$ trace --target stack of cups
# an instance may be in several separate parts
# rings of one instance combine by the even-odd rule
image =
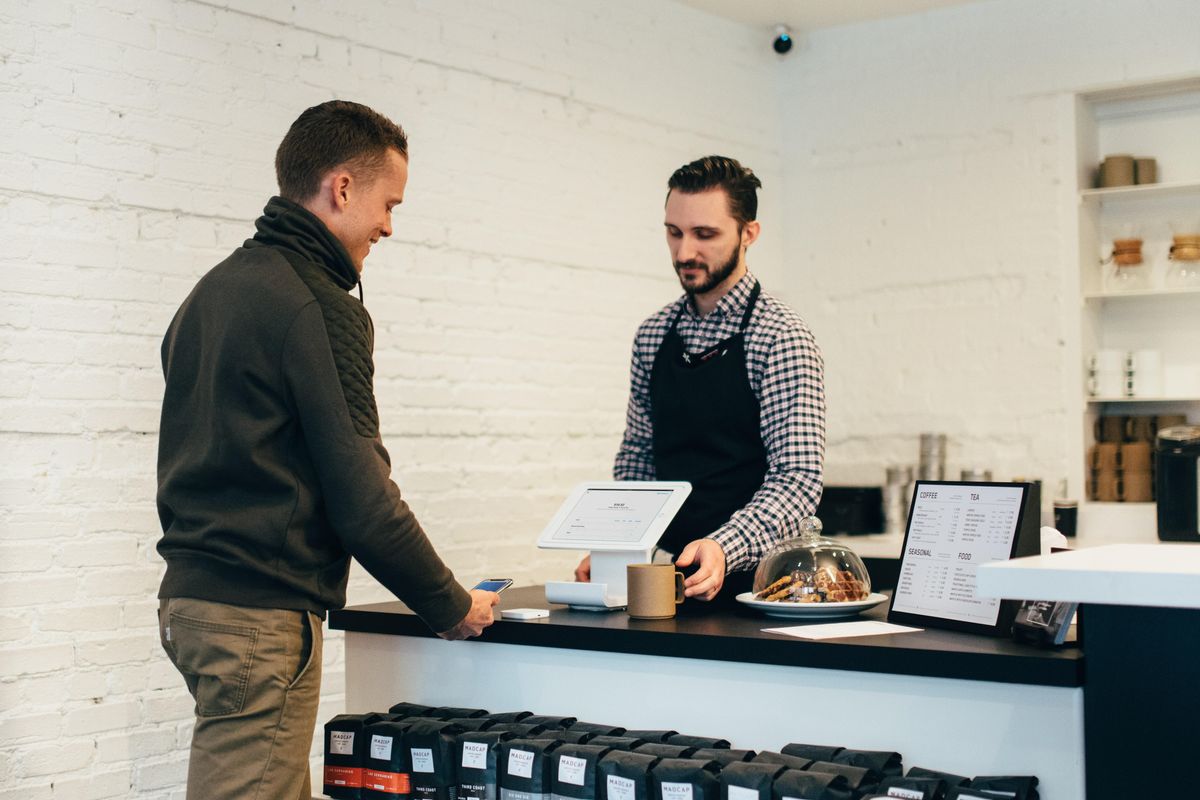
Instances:
[[[1128,384],[1128,354],[1124,351],[1112,349],[1098,350],[1091,358],[1089,365],[1089,393],[1095,397],[1121,397],[1126,395]]]
[[[920,443],[917,480],[944,480],[946,455],[947,436],[944,434],[924,433],[920,435]]]
[[[1129,396],[1134,397],[1160,397],[1163,393],[1163,375],[1161,351],[1152,349],[1134,350],[1129,356],[1126,388]]]
[[[913,484],[913,468],[909,466],[888,466],[886,470],[886,480],[884,488],[884,504],[886,531],[890,533],[903,533],[906,527],[908,511],[910,506]]]
[[[1136,441],[1121,444],[1119,453],[1121,476],[1121,499],[1126,502],[1150,502],[1153,498],[1153,484],[1151,468],[1152,448],[1150,442]]]

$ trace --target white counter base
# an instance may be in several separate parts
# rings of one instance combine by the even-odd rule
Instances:
[[[800,742],[903,752],[905,767],[920,766],[968,775],[1037,774],[1046,800],[1084,800],[1083,689],[1065,688],[703,660],[478,642],[458,642],[347,631],[347,712],[383,711],[399,701],[576,716],[584,720],[636,728],[672,728],[686,733],[727,737],[735,747],[778,750],[788,742]]]

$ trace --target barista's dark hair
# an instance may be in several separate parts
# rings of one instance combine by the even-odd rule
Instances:
[[[276,173],[281,197],[300,203],[309,200],[318,192],[322,179],[332,169],[344,166],[357,177],[368,182],[374,179],[385,164],[388,149],[394,149],[407,159],[407,137],[400,126],[365,105],[336,99],[308,108],[293,123],[278,148],[275,160]]]
[[[728,157],[712,155],[694,161],[677,169],[668,180],[668,198],[671,191],[679,191],[685,193],[696,193],[715,188],[724,190],[728,199],[729,212],[736,220],[740,229],[745,223],[757,219],[757,190],[762,185],[760,179],[748,168],[744,167],[736,160]]]

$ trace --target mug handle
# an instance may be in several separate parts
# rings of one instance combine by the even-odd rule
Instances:
[[[678,605],[684,602],[684,576],[681,571],[674,572],[675,582],[675,604]]]

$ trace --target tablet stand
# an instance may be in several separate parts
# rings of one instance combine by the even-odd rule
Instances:
[[[651,550],[619,551],[590,551],[591,582],[546,582],[546,601],[553,603],[564,603],[577,610],[617,610],[627,606],[627,576],[626,567],[631,564],[642,564],[651,562]]]

